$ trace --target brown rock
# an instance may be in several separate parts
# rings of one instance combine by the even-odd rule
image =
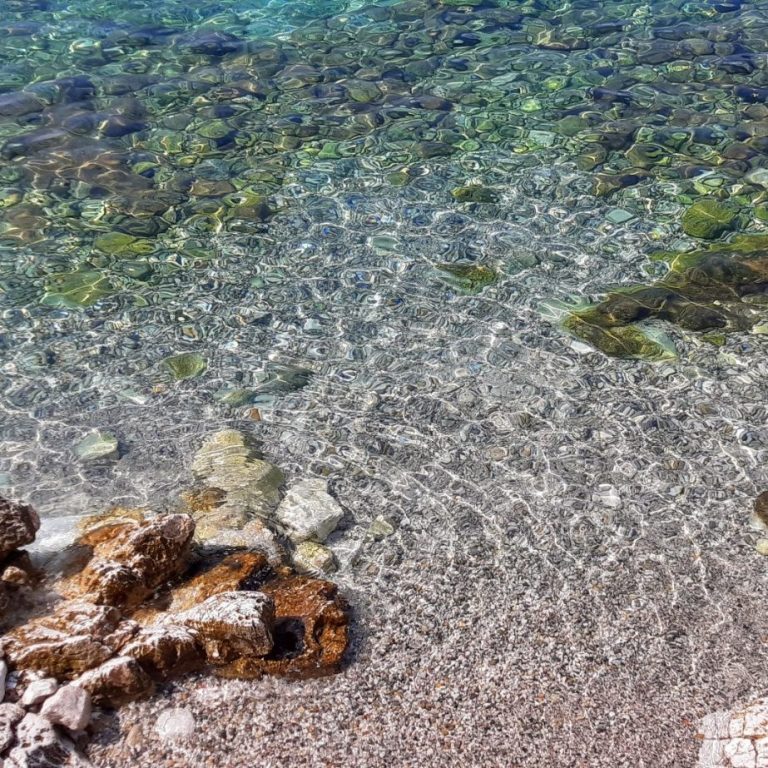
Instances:
[[[146,673],[156,680],[166,680],[176,676],[201,669],[205,663],[204,653],[196,635],[184,627],[169,625],[162,625],[144,629],[128,644],[121,651],[122,655],[133,658],[137,661]]]
[[[255,591],[231,591],[215,595],[177,617],[177,621],[196,632],[204,646],[207,659],[211,664],[220,665],[242,657],[262,657],[272,650],[273,602],[264,593]]]
[[[275,621],[273,633],[274,650],[265,658],[243,657],[223,667],[219,672],[222,676],[248,678],[271,674],[300,678],[321,676],[339,671],[348,645],[349,610],[346,602],[338,593],[337,586],[331,582],[304,576],[292,575],[288,569],[282,569],[280,576],[262,587],[263,592],[273,598],[275,609]]]
[[[768,529],[768,491],[764,491],[755,498],[754,505],[754,512],[757,519]]]
[[[123,704],[150,694],[154,691],[154,683],[135,658],[123,656],[118,656],[85,673],[77,680],[77,684],[90,693],[95,705],[115,708]]]
[[[34,509],[30,506],[16,503],[0,497],[0,561],[19,548],[33,542],[37,531],[40,526],[40,520]]]
[[[197,571],[188,581],[173,589],[161,599],[163,609],[169,614],[177,614],[188,610],[201,603],[213,595],[225,592],[248,589],[257,589],[273,574],[265,555],[259,552],[244,551],[233,553],[216,562],[205,561],[198,565]],[[146,624],[154,623],[159,617],[156,612],[140,610],[135,615],[136,620]]]
[[[33,620],[6,633],[0,640],[0,651],[4,652],[11,668],[21,670],[35,670],[58,679],[69,679],[99,664],[110,657],[114,651],[107,641],[108,636],[116,630],[120,621],[120,614],[116,609],[77,601],[68,601],[59,605],[52,614]]]
[[[188,515],[168,515],[139,522],[129,521],[104,525],[87,532],[77,540],[76,546],[92,551],[90,559],[80,573],[59,582],[57,589],[66,597],[77,597],[97,603],[131,608],[136,606],[163,583],[180,575],[188,565],[189,550],[194,530],[194,523]]]

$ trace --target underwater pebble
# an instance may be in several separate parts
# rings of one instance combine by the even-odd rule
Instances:
[[[290,488],[275,512],[275,516],[285,527],[288,535],[293,541],[300,542],[311,539],[321,542],[326,539],[342,519],[344,512],[337,502],[327,491],[327,481],[320,479],[309,479],[300,482]]]
[[[156,722],[155,729],[159,737],[165,741],[173,741],[189,739],[194,735],[195,729],[195,719],[190,709],[181,707],[183,708],[169,708],[162,711],[159,715]]]
[[[83,461],[92,461],[102,459],[108,459],[117,458],[118,454],[118,440],[113,434],[106,432],[94,432],[86,437],[76,446],[75,450],[78,457]]]

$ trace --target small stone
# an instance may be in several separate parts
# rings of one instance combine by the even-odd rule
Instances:
[[[91,695],[79,685],[71,684],[62,687],[43,703],[41,714],[53,723],[63,726],[73,732],[81,731],[89,724],[91,716]]]
[[[768,530],[768,491],[764,491],[755,498],[753,509],[754,513],[753,518],[753,522],[756,528]]]
[[[370,537],[377,541],[392,535],[395,533],[396,529],[384,516],[378,515],[372,522],[368,532]]]
[[[187,708],[169,708],[160,713],[156,722],[155,729],[162,740],[167,741],[176,741],[188,739],[194,735],[195,729],[195,721],[192,712]]]
[[[761,555],[768,556],[768,538],[762,538],[757,541],[755,547],[756,551]]]
[[[337,563],[334,554],[328,547],[313,541],[305,541],[297,545],[294,555],[294,564],[298,570],[310,573],[316,573],[318,572],[326,574],[333,572],[337,569]]]
[[[32,682],[28,685],[20,701],[21,706],[28,709],[37,706],[55,693],[58,687],[57,679],[51,678],[44,678]]]
[[[104,432],[104,433],[96,431],[87,436],[77,445],[75,450],[78,457],[83,461],[92,461],[102,459],[113,459],[118,457],[118,440],[113,434]]]
[[[616,224],[621,224],[634,218],[634,214],[623,209],[617,208],[608,212],[605,218],[610,222]]]
[[[8,672],[8,665],[4,660],[0,659],[0,702],[2,702],[4,698],[5,694],[5,688]]]
[[[25,714],[24,710],[16,704],[8,703],[4,703],[0,705],[0,753],[2,753],[11,746],[14,738],[14,728],[23,718]]]
[[[177,381],[196,377],[202,374],[207,368],[207,362],[202,356],[196,353],[181,353],[164,359],[163,363]]]
[[[333,497],[328,494],[326,481],[321,479],[307,479],[291,487],[275,513],[278,520],[286,527],[289,537],[297,543],[311,539],[322,542],[333,532],[345,513]]]

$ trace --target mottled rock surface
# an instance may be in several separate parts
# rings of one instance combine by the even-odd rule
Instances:
[[[231,591],[215,595],[178,616],[176,620],[198,633],[202,639],[208,661],[216,665],[224,664],[239,658],[262,657],[272,650],[272,630],[274,622],[274,606],[272,600],[261,592]]]
[[[40,526],[40,520],[34,509],[30,506],[16,503],[0,497],[0,562],[15,550],[34,541],[35,535]]]
[[[83,687],[73,684],[69,684],[59,689],[43,703],[39,713],[55,724],[61,725],[70,731],[75,732],[82,730],[88,725],[91,717],[91,696]]]

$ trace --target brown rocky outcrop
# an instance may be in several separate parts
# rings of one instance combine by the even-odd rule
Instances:
[[[188,566],[191,541],[194,534],[194,523],[188,515],[169,515],[146,520],[109,523],[86,532],[75,542],[87,560],[82,571],[56,584],[57,591],[65,597],[85,599],[96,603],[131,608],[139,604],[162,584],[181,575]]]

